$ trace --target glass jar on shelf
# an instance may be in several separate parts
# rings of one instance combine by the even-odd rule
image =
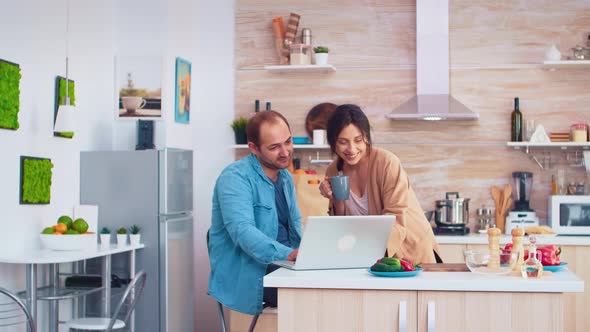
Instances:
[[[290,44],[290,65],[310,65],[311,63],[312,49],[312,45],[300,44]]]
[[[586,123],[575,123],[571,125],[571,141],[576,142],[587,142],[588,136],[588,132]]]

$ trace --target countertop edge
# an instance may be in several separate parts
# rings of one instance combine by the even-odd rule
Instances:
[[[470,234],[464,236],[442,235],[436,235],[435,237],[438,244],[488,244],[488,239],[486,234]],[[538,244],[572,245],[570,246],[590,246],[590,236],[565,236],[543,237],[537,237]],[[513,238],[509,235],[502,235],[500,239],[500,244],[510,243]]]
[[[513,276],[488,276],[480,275],[469,272],[423,272],[416,277],[404,278],[381,278],[370,275],[365,269],[349,270],[294,271],[280,269],[264,277],[264,287],[291,288],[338,289],[421,291],[453,291],[476,292],[517,292],[521,293],[534,292],[556,293],[575,292],[584,292],[584,282],[568,269],[537,280],[528,280]]]
[[[99,257],[121,253],[144,248],[144,244],[135,245],[117,246],[116,244],[112,244],[107,248],[103,248],[99,245],[92,249],[81,251],[57,251],[45,249],[20,252],[3,252],[0,256],[0,263],[5,264],[47,264],[66,263]]]

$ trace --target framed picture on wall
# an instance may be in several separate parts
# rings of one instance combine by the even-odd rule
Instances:
[[[50,204],[52,176],[52,169],[54,165],[51,161],[51,159],[28,156],[20,156],[20,175],[19,198],[19,204]]]
[[[157,119],[162,117],[162,83],[163,61],[161,56],[124,56],[122,55],[115,58],[116,83],[115,81],[117,99],[116,104],[117,118],[122,119],[135,119],[142,118]]]
[[[5,60],[0,59],[0,128],[3,129],[18,130],[19,126],[18,115],[20,107],[20,89],[21,71],[19,65]]]
[[[175,122],[188,124],[190,119],[190,102],[191,80],[191,63],[184,59],[178,57],[176,58],[175,93]]]

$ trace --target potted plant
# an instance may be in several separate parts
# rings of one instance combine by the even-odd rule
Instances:
[[[140,233],[141,227],[135,224],[128,228],[130,235],[129,234],[130,244],[132,245],[139,245],[140,243]]]
[[[318,47],[314,47],[315,59],[315,64],[318,65],[326,65],[328,62],[328,58],[329,48],[324,46],[316,46]]]
[[[247,144],[246,126],[248,121],[247,118],[242,116],[243,117],[239,117],[232,121],[231,126],[234,132],[235,136],[235,140],[236,144]]]
[[[105,227],[103,227],[100,231],[100,238],[101,246],[103,247],[107,247],[110,245],[110,241],[111,231],[109,228]]]
[[[117,230],[117,245],[120,246],[125,246],[127,243],[127,229],[123,227],[122,227]]]

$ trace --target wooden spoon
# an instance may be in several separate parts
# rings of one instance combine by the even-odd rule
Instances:
[[[497,210],[500,206],[499,204],[501,201],[501,193],[499,188],[495,186],[492,186],[491,190],[491,194],[495,203],[496,208]]]
[[[503,199],[502,204],[502,210],[503,216],[507,210],[510,208],[511,203],[509,202],[512,198],[511,199],[512,193],[512,188],[511,184],[507,184],[504,188],[502,199]]]

